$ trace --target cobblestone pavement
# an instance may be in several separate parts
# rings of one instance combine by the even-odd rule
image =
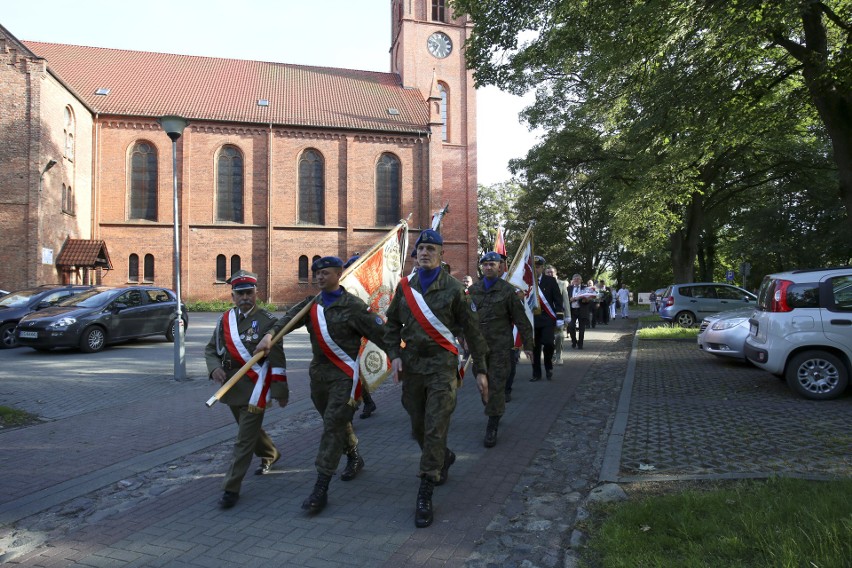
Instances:
[[[784,475],[818,478],[845,477],[852,473],[852,404],[849,395],[830,401],[812,401],[801,398],[792,393],[784,381],[744,362],[723,360],[699,352],[694,341],[638,341],[638,359],[620,465],[619,481],[636,481],[676,477],[682,479],[753,477]]]
[[[380,410],[370,419],[354,421],[368,466],[353,483],[332,482],[329,506],[320,516],[308,517],[298,508],[314,482],[313,460],[321,426],[306,394],[307,378],[302,370],[291,374],[292,404],[270,412],[265,425],[285,455],[272,475],[246,478],[240,503],[232,511],[215,507],[235,428],[225,407],[203,408],[211,387],[203,380],[174,383],[159,377],[136,377],[136,387],[151,394],[72,414],[61,410],[50,422],[0,433],[0,475],[13,491],[0,495],[0,560],[23,566],[373,566],[560,567],[574,567],[585,536],[574,527],[587,515],[586,503],[614,481],[717,478],[789,473],[815,477],[850,476],[848,427],[852,397],[817,404],[798,398],[772,376],[748,366],[721,361],[698,352],[693,342],[634,340],[635,320],[620,320],[587,333],[585,351],[570,350],[552,382],[529,383],[530,366],[522,363],[496,448],[482,448],[485,420],[475,389],[468,384],[461,389],[449,442],[460,458],[450,471],[450,481],[435,491],[436,522],[430,529],[413,529],[413,512],[419,451],[411,439],[398,387],[386,382],[374,395]],[[0,405],[10,399],[41,400],[22,383],[0,380]],[[76,385],[67,386],[67,396],[74,396]]]

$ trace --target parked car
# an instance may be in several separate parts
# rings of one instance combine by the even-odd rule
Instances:
[[[0,289],[0,297],[2,297],[8,294],[9,292],[10,291]]]
[[[0,298],[0,348],[8,349],[18,346],[15,329],[21,318],[28,314],[54,305],[58,302],[80,292],[91,289],[91,286],[75,285],[45,285],[40,287],[11,292]]]
[[[57,347],[78,347],[85,352],[98,352],[108,344],[142,337],[163,334],[167,341],[174,341],[176,297],[172,290],[151,286],[129,286],[115,288],[97,287],[68,299],[54,307],[45,309],[22,318],[17,327],[17,339],[20,344],[39,350],[47,350]],[[188,322],[187,310],[182,306],[182,318],[186,329]]]
[[[690,327],[708,315],[756,305],[756,296],[748,291],[732,285],[721,283],[690,283],[671,285],[664,291],[659,314],[662,319],[672,322],[684,327]]]
[[[750,329],[749,319],[754,312],[754,308],[744,308],[726,312],[722,312],[705,317],[701,322],[697,341],[699,348],[703,351],[717,356],[734,358],[745,361],[744,345]]]
[[[848,385],[852,364],[852,267],[835,269],[803,270],[773,274],[765,276],[758,293],[758,305],[750,321],[750,333],[746,341],[746,356],[755,365],[784,378],[791,389],[805,398],[820,400],[836,398],[842,394]]]

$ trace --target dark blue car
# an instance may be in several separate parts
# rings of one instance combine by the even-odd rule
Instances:
[[[50,307],[72,295],[92,289],[92,286],[82,285],[45,285],[40,287],[12,292],[0,298],[0,348],[6,349],[18,346],[15,329],[21,318],[35,311]]]
[[[154,286],[128,286],[112,288],[97,287],[68,299],[53,307],[42,310],[21,319],[17,328],[17,339],[20,345],[32,347],[37,350],[48,350],[58,347],[78,347],[85,352],[98,352],[108,344],[148,336],[163,335],[167,341],[174,341],[176,313],[176,296],[171,290]],[[182,305],[182,318],[185,330],[188,323],[186,308]]]

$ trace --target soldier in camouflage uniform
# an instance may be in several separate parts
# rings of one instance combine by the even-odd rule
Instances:
[[[488,252],[481,258],[480,263],[484,277],[468,289],[470,300],[475,307],[479,318],[480,329],[489,349],[487,361],[489,398],[485,408],[485,413],[488,417],[484,445],[487,449],[496,445],[498,425],[505,410],[505,391],[507,378],[511,370],[514,344],[513,324],[518,328],[527,357],[531,360],[534,341],[534,331],[515,287],[500,278],[502,258],[497,252]]]
[[[232,377],[251,357],[261,337],[274,325],[276,319],[270,312],[256,308],[256,289],[257,275],[242,270],[235,273],[228,281],[232,286],[232,297],[236,307],[229,310],[220,318],[213,335],[205,350],[205,358],[210,379],[217,383],[222,384]],[[261,458],[261,464],[254,473],[261,475],[266,474],[281,455],[270,438],[262,428],[267,393],[261,390],[263,383],[254,369],[248,372],[228,391],[222,396],[221,401],[228,405],[238,425],[238,433],[233,454],[233,460],[223,485],[224,493],[218,504],[223,508],[233,507],[237,502],[242,481],[250,465],[253,453]],[[279,344],[269,352],[267,363],[259,363],[254,366],[269,374],[269,397],[276,399],[281,407],[286,406],[289,398],[285,358],[282,346]]]
[[[358,366],[357,359],[363,336],[381,347],[384,338],[381,317],[370,311],[368,306],[358,297],[348,292],[338,284],[343,268],[343,260],[328,255],[315,261],[311,267],[322,290],[317,300],[311,297],[290,309],[275,325],[274,334],[296,317],[305,306],[311,304],[311,310],[297,322],[294,328],[306,326],[310,336],[313,358],[309,368],[311,399],[323,419],[324,427],[315,463],[318,474],[314,489],[302,504],[302,508],[312,513],[318,513],[326,507],[328,486],[343,454],[347,454],[347,464],[341,475],[341,481],[353,480],[365,464],[358,451],[358,441],[352,425],[356,404],[352,398],[354,381],[359,380],[354,371]],[[265,350],[271,342],[272,334],[257,348]],[[336,352],[337,348],[345,353],[345,357]]]
[[[446,481],[449,467],[455,461],[455,454],[446,447],[450,419],[456,405],[458,354],[453,335],[466,338],[477,368],[477,385],[486,400],[488,384],[486,358],[487,346],[480,333],[477,315],[467,300],[463,285],[441,269],[441,257],[443,253],[443,239],[435,230],[423,230],[415,243],[418,270],[398,285],[387,312],[385,342],[395,382],[402,382],[402,402],[411,419],[412,434],[421,448],[420,472],[421,482],[416,504],[415,523],[416,527],[428,527],[433,521],[432,502],[433,487]]]

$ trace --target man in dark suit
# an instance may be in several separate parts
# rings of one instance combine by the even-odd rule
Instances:
[[[593,303],[593,298],[587,294],[588,290],[582,286],[582,278],[579,274],[575,274],[568,290],[570,301],[571,322],[569,328],[573,348],[583,349],[584,333],[589,324],[589,320]]]
[[[553,373],[553,360],[555,332],[556,328],[564,326],[564,309],[562,295],[555,277],[544,275],[545,259],[540,256],[535,256],[535,270],[538,281],[539,296],[541,301],[541,313],[534,315],[534,330],[535,340],[534,344],[533,375],[530,381],[539,381],[542,376],[542,352],[544,357],[544,367],[547,380],[551,380]]]

